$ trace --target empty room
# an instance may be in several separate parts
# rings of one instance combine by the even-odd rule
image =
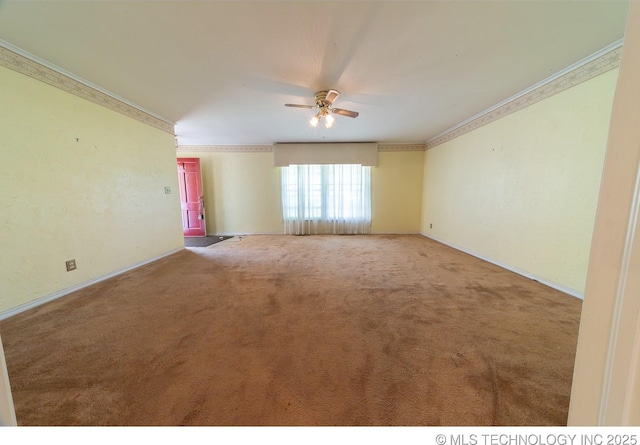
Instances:
[[[0,160],[4,170],[0,183],[0,424],[24,426],[524,426],[637,425],[640,421],[639,389],[640,237],[637,223],[640,206],[640,0],[551,1],[0,1]]]

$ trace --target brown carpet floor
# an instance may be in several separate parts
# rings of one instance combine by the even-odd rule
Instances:
[[[18,423],[29,425],[566,425],[581,301],[420,236],[261,236],[237,237],[206,248],[186,250],[0,322]]]

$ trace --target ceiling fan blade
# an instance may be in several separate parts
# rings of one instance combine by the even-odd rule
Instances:
[[[327,91],[327,96],[326,94],[325,101],[330,104],[331,104],[338,98],[341,93],[339,91],[331,89]]]
[[[304,108],[311,109],[316,108],[316,106],[307,105],[293,104],[285,104],[285,106],[290,107]]]
[[[334,114],[338,114],[340,115],[354,118],[358,116],[359,114],[358,112],[347,110],[336,108],[332,108],[332,110],[331,110]]]

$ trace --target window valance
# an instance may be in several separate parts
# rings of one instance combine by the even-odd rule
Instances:
[[[373,143],[299,143],[291,144],[273,144],[274,164],[277,167],[292,165],[321,164],[358,164],[364,166],[376,166],[378,155],[378,143]]]

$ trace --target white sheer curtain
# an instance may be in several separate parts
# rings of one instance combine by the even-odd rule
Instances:
[[[282,182],[282,196],[284,227],[284,233],[297,235],[326,233],[339,234],[364,234],[370,232],[371,218],[370,166],[351,165],[292,165],[281,168]]]

